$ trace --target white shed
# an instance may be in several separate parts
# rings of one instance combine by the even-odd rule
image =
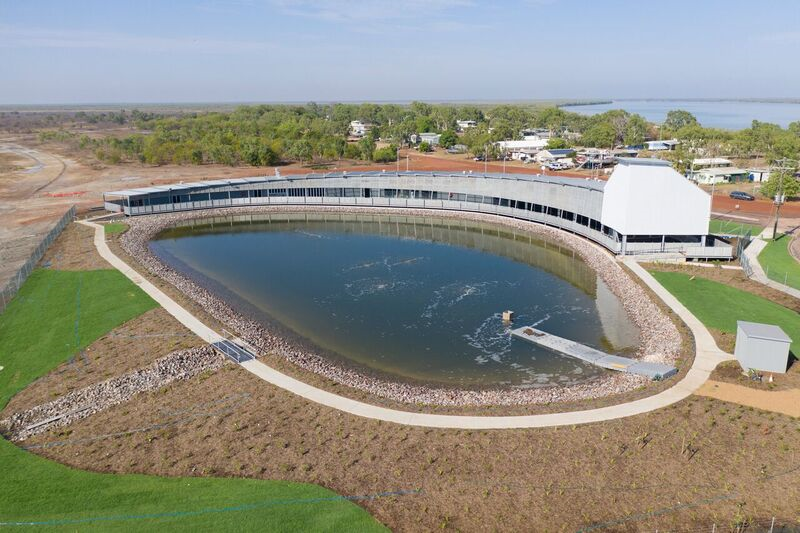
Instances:
[[[737,321],[737,333],[735,349],[735,357],[744,369],[780,373],[786,373],[788,365],[790,345],[792,341],[780,327],[773,325],[741,321]]]

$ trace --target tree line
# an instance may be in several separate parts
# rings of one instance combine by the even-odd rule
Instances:
[[[208,164],[270,166],[289,161],[322,162],[340,159],[387,162],[396,160],[397,147],[409,146],[413,133],[441,132],[440,145],[446,148],[463,143],[472,154],[494,153],[497,141],[518,138],[523,129],[543,128],[555,135],[552,145],[608,148],[640,145],[647,139],[676,138],[682,141],[678,150],[669,154],[678,168],[699,154],[740,157],[797,158],[800,153],[800,122],[793,123],[786,129],[776,125],[754,121],[749,129],[730,131],[703,127],[689,112],[679,110],[671,111],[662,125],[651,124],[641,116],[617,109],[588,117],[559,108],[518,105],[476,106],[414,102],[409,105],[385,104],[328,104],[243,106],[229,112],[188,113],[172,115],[123,110],[94,118],[92,113],[77,114],[74,119],[91,123],[100,120],[131,126],[138,132],[123,136],[90,137],[64,129],[41,131],[40,139],[71,143],[82,149],[92,150],[97,159],[110,163],[133,161],[154,165],[169,164]],[[368,123],[373,127],[363,139],[348,142],[349,125],[353,119]],[[477,125],[457,135],[457,120],[474,120]],[[377,148],[379,140],[389,145]]]

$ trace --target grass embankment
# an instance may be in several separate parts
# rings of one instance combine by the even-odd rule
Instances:
[[[124,223],[120,222],[112,222],[104,224],[104,231],[106,235],[110,235],[122,233],[128,229],[128,225]]]
[[[711,234],[722,235],[744,235],[749,231],[754,236],[760,234],[764,227],[762,226],[720,219],[712,219],[709,223],[709,231]]]
[[[758,256],[758,261],[769,278],[779,283],[784,284],[800,290],[800,265],[794,257],[789,253],[789,246],[791,242],[791,237],[785,235],[769,242]]]
[[[110,530],[150,529],[191,530],[328,530],[369,531],[383,529],[366,511],[326,489],[314,485],[277,481],[201,478],[161,478],[152,476],[99,474],[73,469],[24,451],[4,439],[0,439],[0,463],[2,470],[0,489],[0,526],[17,522],[40,523],[44,526]],[[5,367],[0,373],[0,408],[4,407],[13,395],[114,328],[156,306],[155,302],[118,272],[110,270],[77,271],[36,270],[0,317],[0,365]]]
[[[756,295],[703,278],[692,279],[689,275],[676,272],[651,271],[652,275],[699,319],[706,327],[726,333],[736,334],[737,320],[751,321],[779,325],[793,340],[791,351],[796,354],[800,352],[800,317],[793,311]]]

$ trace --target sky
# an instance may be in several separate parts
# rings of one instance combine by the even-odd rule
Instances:
[[[800,98],[800,0],[676,0],[652,2],[641,0],[147,0],[0,0],[0,104],[156,103],[175,102],[446,101],[637,98]]]

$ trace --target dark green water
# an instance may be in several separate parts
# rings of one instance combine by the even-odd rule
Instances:
[[[208,287],[245,314],[266,323],[282,326],[346,364],[393,379],[471,387],[506,385],[535,386],[578,383],[605,371],[511,338],[500,314],[506,308],[516,311],[515,326],[535,324],[547,331],[606,351],[619,352],[636,346],[639,335],[616,299],[591,268],[568,248],[499,226],[439,218],[378,215],[326,215],[284,214],[200,219],[166,231],[150,244],[153,251],[165,261]]]

